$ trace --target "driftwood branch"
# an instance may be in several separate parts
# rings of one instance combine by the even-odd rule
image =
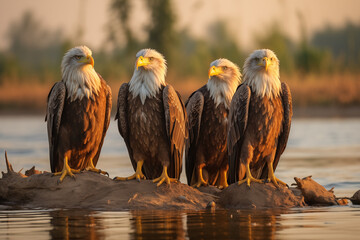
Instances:
[[[7,151],[5,151],[5,159],[7,168],[7,172],[10,173],[10,172],[14,172],[13,168],[9,161],[8,160]]]

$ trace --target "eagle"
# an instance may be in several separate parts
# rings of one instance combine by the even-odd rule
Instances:
[[[231,100],[241,80],[241,74],[237,65],[226,59],[221,58],[211,62],[208,74],[208,83],[191,94],[186,104],[186,109],[188,117],[188,123],[189,137],[186,142],[185,160],[186,166],[186,173],[188,184],[195,187],[205,186],[209,184],[218,186],[220,188],[225,188],[228,186],[227,181],[228,161],[227,142],[228,116]]]
[[[182,169],[182,159],[187,131],[186,127],[187,119],[185,107],[178,92],[170,85],[165,82],[165,78],[167,69],[166,61],[162,54],[153,49],[142,49],[136,55],[135,69],[132,77],[129,83],[123,83],[119,90],[117,104],[117,110],[115,118],[118,124],[118,129],[126,144],[132,165],[135,171],[133,175],[125,178],[116,176],[115,180],[146,179],[153,179],[153,182],[158,182],[157,186],[160,186],[164,181],[168,184],[175,182],[179,179]]]
[[[46,116],[49,147],[50,161],[51,171],[57,175],[61,175],[59,181],[62,182],[66,175],[73,176],[73,174],[85,169],[106,174],[107,173],[95,168],[100,154],[106,132],[109,126],[112,101],[112,97],[111,90],[104,80],[94,69],[94,60],[92,56],[92,52],[87,46],[80,46],[70,49],[64,56],[61,64],[62,80],[54,84],[48,95]]]
[[[251,182],[257,182],[262,183],[266,181],[271,182],[277,187],[279,187],[278,183],[287,185],[275,177],[274,172],[278,164],[281,155],[284,151],[286,147],[291,126],[292,110],[292,102],[290,90],[287,84],[280,82],[279,67],[279,61],[274,52],[268,49],[260,49],[253,52],[245,61],[243,70],[244,76],[243,82],[236,91],[231,102],[229,117],[228,145],[229,159],[230,164],[229,171],[229,182],[233,184],[236,180],[240,184],[246,182],[249,187]]]

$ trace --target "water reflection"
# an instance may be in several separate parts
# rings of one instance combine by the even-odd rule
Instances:
[[[213,212],[206,211],[195,213],[197,214],[189,213],[187,216],[188,235],[190,239],[274,239],[276,231],[280,230],[281,225],[277,223],[277,219],[281,212],[272,210],[257,210],[231,211],[220,210]]]
[[[286,210],[247,210],[237,211],[217,210],[215,211],[193,211],[189,212],[177,211],[131,211],[130,225],[131,229],[130,238],[133,239],[187,239],[275,239],[276,232],[284,228],[279,222],[280,215],[286,213]]]
[[[99,217],[88,211],[76,210],[57,210],[49,213],[51,218],[50,223],[52,226],[50,233],[51,239],[88,239],[92,240],[99,239],[105,239],[105,235],[104,232],[98,231],[104,228],[102,221],[102,217]]]
[[[18,210],[2,208],[0,204],[0,239],[115,239],[230,239],[356,239],[360,234],[358,226],[360,207],[352,206],[317,208],[303,208],[287,210],[250,210],[232,211],[228,210],[204,211],[146,211],[112,212],[76,210]]]
[[[132,232],[130,235],[132,239],[140,240],[145,239],[185,239],[186,233],[184,227],[184,221],[185,213],[180,211],[131,211],[132,219],[131,217],[130,221]]]

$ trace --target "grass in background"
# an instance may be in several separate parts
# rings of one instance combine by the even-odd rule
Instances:
[[[292,94],[294,107],[326,107],[360,107],[360,74],[349,74],[317,75],[316,74],[302,75],[298,74],[290,76],[282,75],[280,80],[289,83]],[[14,81],[12,83],[8,81],[0,86],[0,114],[14,113],[44,114],[46,109],[47,96],[52,86],[52,83],[45,83],[41,84],[35,80],[30,83],[21,83]],[[170,73],[167,79],[181,94],[185,103],[191,93],[205,84],[207,80],[206,76],[202,79],[192,78],[178,79]],[[113,100],[113,110],[116,106],[118,91],[122,83],[130,79],[124,79],[123,81],[108,79],[107,81],[112,90]]]

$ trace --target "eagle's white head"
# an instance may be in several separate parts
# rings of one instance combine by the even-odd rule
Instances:
[[[68,92],[68,99],[69,97],[71,102],[77,99],[81,100],[84,97],[88,98],[93,98],[94,93],[96,96],[100,90],[101,82],[100,78],[94,69],[94,60],[92,57],[92,51],[88,47],[84,46],[79,46],[71,49],[64,55],[61,66],[62,74],[62,80],[65,84]]]
[[[132,94],[134,98],[138,96],[140,97],[142,104],[144,104],[147,97],[154,97],[159,91],[161,87],[166,85],[165,78],[167,70],[166,61],[162,54],[153,49],[141,49],[136,55],[136,60],[134,72],[132,77],[129,83],[129,90]]]
[[[255,93],[260,97],[266,96],[269,98],[275,97],[280,94],[281,86],[279,71],[279,61],[274,52],[268,49],[259,49],[261,50],[256,50],[245,60],[244,67],[244,83],[250,86]]]
[[[232,62],[223,58],[221,58],[214,61],[210,64],[210,68],[208,72],[209,80],[208,78],[207,88],[210,92],[210,95],[214,101],[217,107],[220,103],[224,103],[225,107],[229,108],[232,98],[241,80],[241,74],[238,66]]]

